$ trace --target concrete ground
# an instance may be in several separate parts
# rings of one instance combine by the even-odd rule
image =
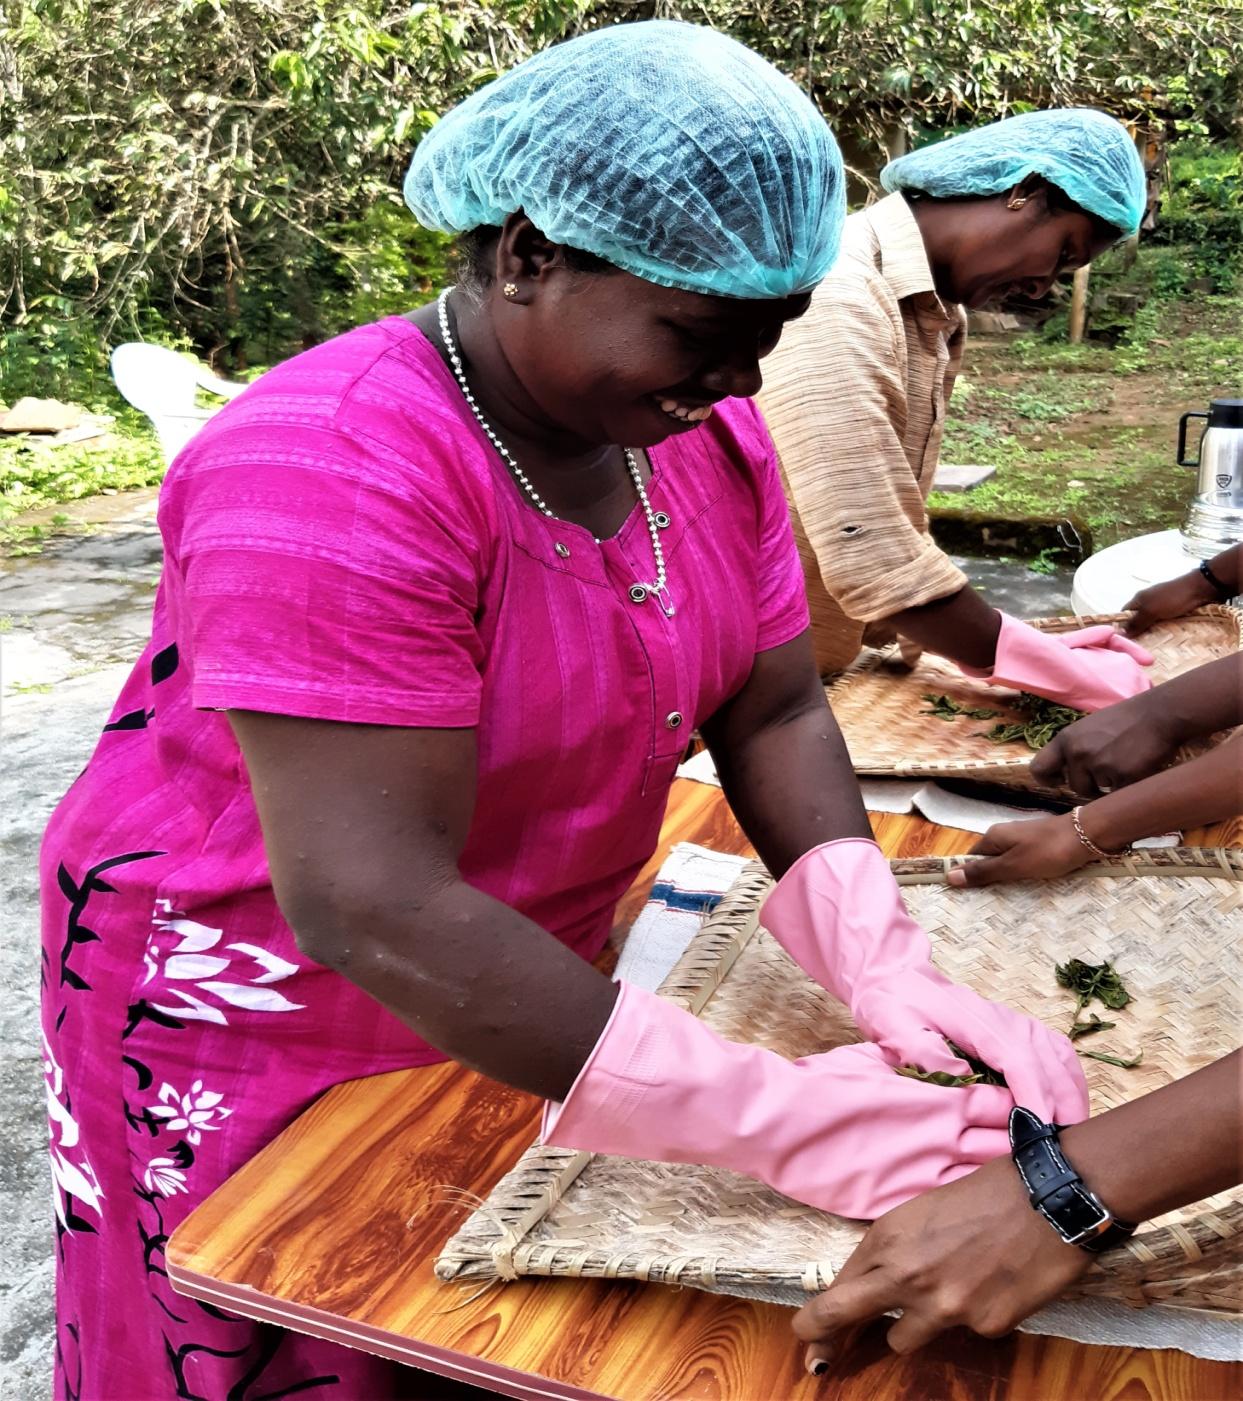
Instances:
[[[86,762],[130,666],[145,642],[160,565],[160,545],[154,522],[154,491],[121,498],[112,519],[92,535],[55,539],[40,556],[8,562],[0,575],[0,722],[4,760],[0,788],[0,890],[3,896],[4,936],[0,941],[0,1079],[0,1237],[5,1265],[0,1274],[0,1394],[16,1401],[34,1401],[49,1394],[52,1350],[53,1237],[42,1067],[39,1047],[37,850],[47,816]]]
[[[48,1394],[52,1347],[52,1234],[38,1021],[38,931],[37,850],[47,816],[88,759],[102,725],[134,659],[145,644],[160,565],[160,544],[155,525],[154,490],[113,498],[94,534],[53,539],[39,556],[0,564],[0,722],[3,728],[4,765],[0,798],[0,883],[6,916],[0,947],[0,986],[7,992],[0,1009],[0,1230],[6,1262],[0,1281],[0,1393],[27,1401]],[[1021,617],[1069,611],[1069,577],[1033,575],[1019,565],[980,560],[957,561],[993,602]]]

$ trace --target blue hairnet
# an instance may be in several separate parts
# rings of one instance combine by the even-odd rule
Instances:
[[[1004,193],[1030,174],[1039,174],[1082,208],[1129,236],[1137,232],[1146,208],[1146,182],[1144,168],[1131,137],[1117,120],[1092,108],[1067,108],[1024,113],[923,148],[891,161],[881,172],[881,183],[887,191],[914,190],[937,198]]]
[[[647,21],[606,27],[544,50],[482,88],[442,118],[419,144],[404,182],[405,200],[421,224],[450,233],[497,224],[521,209],[550,240],[590,252],[643,279],[683,290],[750,299],[778,298],[809,290],[821,281],[836,256],[844,214],[844,175],[837,145],[824,119],[796,85],[743,45],[711,29],[670,21]]]

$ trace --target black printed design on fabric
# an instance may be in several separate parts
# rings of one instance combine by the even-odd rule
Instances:
[[[176,1348],[165,1336],[165,1347],[177,1388],[175,1395],[181,1401],[272,1401],[323,1386],[336,1384],[340,1379],[336,1374],[304,1379],[289,1386],[270,1391],[255,1391],[251,1389],[275,1359],[287,1335],[284,1330],[268,1325],[259,1325],[254,1342],[235,1350],[223,1350],[200,1344],[188,1343]],[[204,1353],[219,1358],[242,1358],[253,1349],[257,1355],[246,1372],[228,1391],[224,1397],[206,1397],[191,1389],[185,1375],[185,1362],[196,1353]]]
[[[177,644],[173,643],[154,655],[151,662],[151,675],[152,683],[157,685],[172,676],[177,669],[179,662],[179,654]],[[155,715],[155,709],[140,708],[129,712],[103,726],[103,733],[141,730],[146,728]]]
[[[166,854],[162,851],[152,850],[125,854],[109,858],[91,867],[79,883],[75,883],[63,862],[58,864],[57,878],[60,889],[70,903],[66,924],[66,936],[60,955],[59,982],[61,989],[69,988],[81,992],[91,992],[91,986],[81,974],[71,966],[70,960],[76,946],[99,940],[99,935],[82,922],[92,894],[116,894],[116,888],[101,878],[103,872],[122,865]],[[55,1029],[60,1030],[68,1010],[67,1001],[56,1018]],[[45,980],[48,971],[45,963],[41,974]]]
[[[116,720],[108,723],[103,728],[103,733],[146,729],[149,720],[154,717],[154,710],[139,709],[127,713]]]
[[[176,671],[179,661],[179,656],[177,644],[173,643],[158,652],[152,659],[151,666],[151,677],[153,684],[158,684],[167,679]]]
[[[137,1174],[131,1174],[134,1194],[140,1203],[135,1224],[142,1247],[142,1255],[153,1304],[184,1338],[189,1333],[191,1340],[178,1343],[168,1330],[163,1333],[165,1351],[178,1401],[268,1401],[340,1383],[336,1373],[306,1378],[273,1390],[263,1386],[263,1377],[278,1357],[286,1331],[225,1312],[208,1303],[175,1296],[168,1281],[165,1252],[169,1236],[163,1210],[165,1200],[154,1181],[149,1187]],[[222,1359],[236,1358],[244,1369],[226,1393],[206,1396],[195,1390],[187,1376],[187,1363],[200,1354]],[[200,1316],[235,1325],[245,1341],[235,1350],[193,1341],[194,1318]],[[162,1150],[162,1171],[184,1176],[195,1164],[194,1147],[182,1137],[170,1149]],[[126,1037],[145,1019],[167,1030],[183,1030],[185,1024],[160,1012],[145,1001],[131,1005]],[[163,1126],[143,1104],[136,1107],[127,1091],[124,1102],[124,1114],[131,1130],[155,1137]],[[125,1054],[122,1062],[133,1073],[135,1098],[155,1082],[151,1068],[134,1055]]]

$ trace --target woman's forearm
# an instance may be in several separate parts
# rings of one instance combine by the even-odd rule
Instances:
[[[291,909],[286,912],[303,952],[353,981],[425,1040],[455,1060],[500,1081],[545,1098],[563,1099],[609,1021],[618,986],[522,914],[457,879],[430,890],[408,891],[392,888],[379,897],[354,899],[343,891],[330,903],[320,899],[312,910]]]
[[[1243,1182],[1243,1051],[1237,1051],[1199,1071],[1132,1102],[1064,1130],[1061,1135],[1067,1158],[1112,1213],[1124,1220],[1143,1221]],[[1164,1151],[1161,1145],[1176,1145],[1177,1152]]]
[[[1202,756],[1156,774],[1085,805],[1079,815],[1086,834],[1098,846],[1108,850],[1119,850],[1137,840],[1172,830],[1183,830],[1225,820],[1243,813],[1243,736],[1236,736]]]
[[[778,878],[805,852],[831,839],[872,836],[851,760],[814,665],[809,631],[787,643],[757,654],[747,683],[700,727],[730,806],[768,869]]]
[[[1243,544],[1236,544],[1223,551],[1208,561],[1209,568],[1213,574],[1223,585],[1232,590],[1235,597],[1243,593]]]
[[[987,671],[994,665],[997,641],[1001,623],[1001,614],[984,599],[968,584],[954,594],[892,615],[887,621],[898,633],[911,639],[930,651],[966,666]]]
[[[1180,743],[1217,732],[1243,723],[1243,654],[1237,653],[1194,668],[1129,701],[1152,717],[1152,721]]]
[[[848,751],[821,689],[804,710],[762,727],[726,746],[708,728],[705,732],[729,806],[768,869],[778,878],[805,852],[825,842],[848,837],[871,838],[872,833]]]

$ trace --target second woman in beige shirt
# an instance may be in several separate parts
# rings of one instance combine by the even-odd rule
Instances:
[[[922,152],[890,164],[881,179],[897,192],[847,219],[841,254],[801,319],[789,325],[766,366],[760,401],[779,453],[807,583],[817,657],[822,675],[839,671],[855,658],[863,641],[890,641],[896,635],[976,669],[991,669],[1002,616],[979,596],[929,534],[925,499],[933,482],[950,394],[962,361],[967,307],[981,306],[1014,290],[1041,296],[1061,273],[1085,263],[1130,231],[1080,206],[1041,174],[1041,118],[1052,128],[1072,114],[1050,111],[1015,119],[939,144],[938,156],[961,142],[964,149],[957,166],[970,174],[972,142],[991,152],[1002,128],[1018,127],[1031,148],[1030,172],[992,195],[946,193],[942,180],[934,197],[913,186],[902,173]],[[1117,175],[1087,142],[1070,153],[1102,187]],[[1093,112],[1128,144],[1131,140],[1117,123]]]

